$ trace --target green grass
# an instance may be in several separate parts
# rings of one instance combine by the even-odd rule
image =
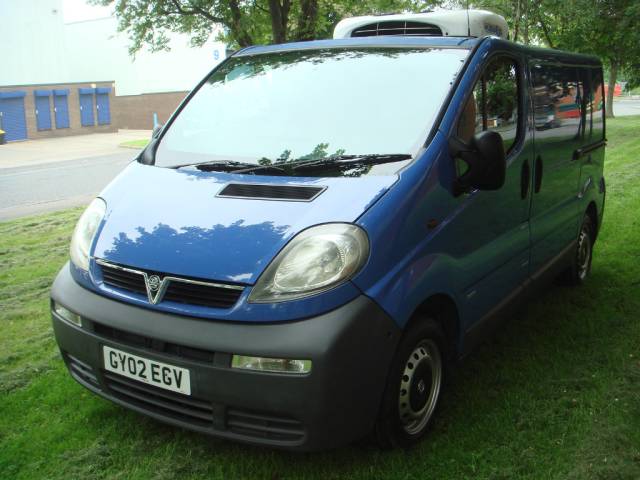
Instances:
[[[56,272],[67,258],[67,242],[79,209],[0,224],[0,452],[0,478],[102,479],[241,478],[280,479],[382,478],[421,479],[640,479],[640,232],[640,117],[626,117],[609,122],[606,170],[608,190],[605,222],[594,254],[593,275],[583,288],[551,288],[499,331],[495,337],[464,362],[446,389],[434,431],[414,450],[382,452],[366,444],[318,454],[295,454],[237,445],[170,427],[125,410],[91,394],[71,380],[58,356],[49,322],[47,290]]]
[[[140,139],[136,140],[132,140],[123,142],[119,144],[119,147],[137,149],[141,149],[145,147],[149,143],[149,139]]]

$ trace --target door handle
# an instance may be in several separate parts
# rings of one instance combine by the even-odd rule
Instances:
[[[528,195],[529,188],[530,182],[530,168],[528,160],[526,158],[522,166],[521,177],[521,198],[526,199]]]
[[[535,184],[534,193],[538,193],[540,190],[542,184],[543,168],[543,164],[542,159],[539,155],[536,157],[535,164]]]
[[[583,156],[606,145],[606,140],[602,140],[593,143],[589,145],[576,149],[573,153],[572,160],[577,160]]]

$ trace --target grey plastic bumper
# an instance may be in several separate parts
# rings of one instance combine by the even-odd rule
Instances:
[[[318,450],[342,445],[364,436],[373,426],[381,399],[388,370],[400,333],[396,325],[373,301],[363,296],[327,314],[299,321],[266,325],[211,321],[162,313],[111,300],[79,286],[72,278],[67,264],[60,272],[52,287],[51,298],[83,317],[83,327],[79,328],[52,314],[54,331],[60,349],[73,377],[90,390],[117,403],[172,424],[229,439],[298,450]],[[113,383],[103,368],[102,345],[107,345],[142,356],[189,369],[191,373],[191,397],[173,394],[137,382]],[[312,359],[313,366],[310,374],[302,376],[241,371],[229,368],[232,353],[269,357]],[[191,348],[212,353],[206,360],[184,354]]]

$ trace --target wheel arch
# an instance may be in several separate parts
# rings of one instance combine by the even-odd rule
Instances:
[[[414,323],[418,322],[425,317],[433,318],[441,329],[445,336],[447,352],[446,356],[451,359],[457,358],[459,354],[460,336],[460,321],[458,309],[456,303],[453,298],[446,294],[441,293],[431,295],[420,304],[416,309],[406,327],[407,329]]]
[[[585,213],[589,216],[595,228],[594,241],[597,237],[599,230],[598,214],[596,202],[592,200],[588,205]]]

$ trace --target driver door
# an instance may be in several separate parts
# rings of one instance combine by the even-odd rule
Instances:
[[[502,135],[507,164],[505,182],[500,189],[493,191],[474,190],[462,194],[459,217],[456,221],[458,231],[455,236],[460,246],[458,259],[464,272],[458,286],[458,296],[464,301],[465,317],[470,321],[465,327],[470,334],[523,292],[529,273],[530,238],[529,219],[532,180],[531,171],[531,160],[533,153],[532,135],[527,126],[528,115],[525,73],[522,62],[518,58],[505,55],[496,55],[490,58],[467,101],[457,125],[457,137],[468,143],[475,134],[487,130],[494,130]],[[456,159],[457,174],[462,175],[466,166],[463,161]]]

